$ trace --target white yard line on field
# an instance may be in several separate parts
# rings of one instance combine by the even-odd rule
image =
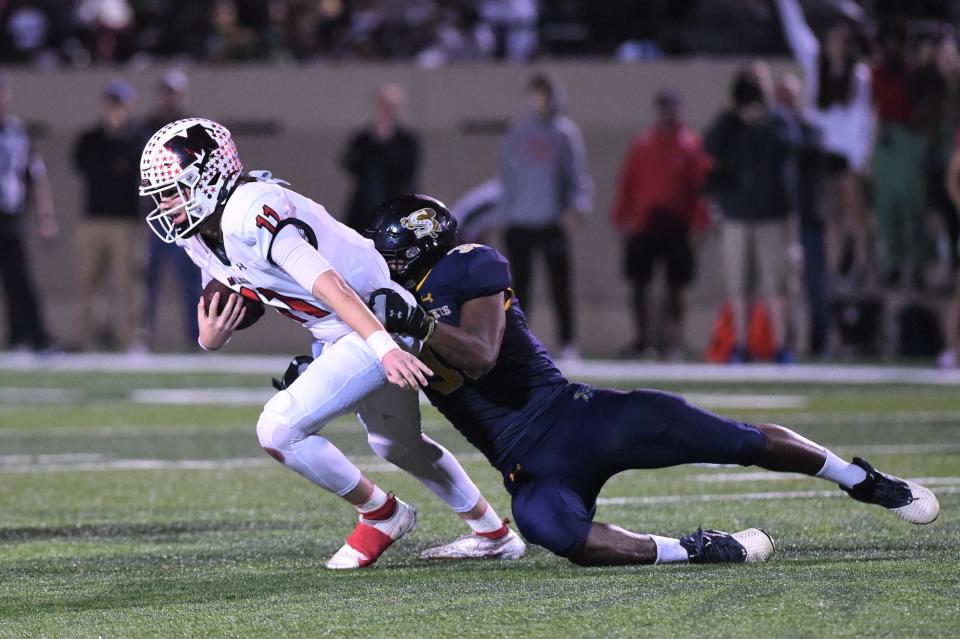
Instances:
[[[872,411],[829,411],[776,415],[776,423],[795,426],[806,425],[819,425],[833,421],[837,421],[843,424],[862,425],[900,423],[927,424],[948,421],[960,422],[960,411],[947,409],[943,410]]]
[[[167,405],[243,405],[261,406],[274,395],[276,391],[266,388],[226,387],[210,388],[151,388],[135,389],[129,392],[127,401],[138,404]],[[756,410],[779,409],[803,409],[809,404],[808,397],[801,395],[765,394],[703,393],[692,393],[684,396],[692,403],[708,409],[735,409]],[[78,402],[83,400],[83,392],[75,389],[11,387],[0,390],[0,401],[26,404],[41,403],[59,403]],[[422,392],[420,398],[421,405],[430,403]]]
[[[153,388],[155,389],[136,389],[131,391],[128,397],[129,402],[141,404],[182,405],[263,405],[277,392],[270,389],[233,388],[209,388],[175,389]]]
[[[54,388],[10,387],[0,388],[0,403],[55,403],[59,404],[66,403],[73,403],[83,399],[83,392],[77,389]]]
[[[196,389],[138,389],[130,392],[129,400],[135,403],[156,404],[192,405],[196,404],[260,405],[266,402],[275,392],[267,389],[225,388],[198,388]],[[707,393],[695,393],[686,396],[689,401],[706,408],[747,409],[800,409],[807,406],[809,400],[803,395]],[[430,403],[422,392],[420,398],[421,405]]]
[[[692,404],[709,409],[741,409],[756,410],[779,409],[803,409],[809,405],[809,398],[803,395],[766,394],[709,393],[692,392],[694,393],[681,393],[684,398]]]
[[[118,426],[107,426],[95,427],[74,425],[12,426],[3,425],[0,429],[0,441],[5,439],[70,437],[79,436],[85,438],[99,437],[104,438],[120,437],[163,436],[171,435],[182,436],[218,436],[227,433],[256,438],[256,426],[257,412],[252,412],[248,420],[229,424],[218,424],[202,427],[186,425],[182,426],[131,423]],[[356,418],[347,417],[348,421],[337,421],[326,425],[322,431],[323,435],[332,434],[362,432],[363,427]],[[425,419],[420,423],[426,431],[454,429],[448,422],[442,420]]]
[[[64,454],[62,455],[8,455],[0,456],[0,474],[9,473],[99,472],[110,471],[139,470],[225,470],[241,468],[270,466],[277,465],[277,462],[266,456],[236,458],[171,460],[153,459],[111,459],[101,454]],[[366,472],[400,472],[399,468],[372,455],[352,456],[353,461]],[[478,452],[458,456],[461,462],[480,461],[484,459]]]
[[[853,455],[895,454],[922,454],[929,453],[934,454],[939,453],[950,454],[960,452],[960,444],[942,443],[938,444],[932,443],[930,444],[908,444],[848,445],[840,445],[830,448],[835,452]]]
[[[264,457],[180,460],[138,459],[100,459],[100,455],[81,454],[77,455],[48,455],[44,456],[12,455],[0,457],[0,474],[56,473],[63,472],[161,471],[166,470],[228,470],[246,468],[260,468],[275,465],[275,461]],[[846,494],[838,490],[789,491],[651,496],[633,497],[602,497],[597,500],[598,505],[613,506],[635,506],[682,503],[730,502],[784,500],[840,497]],[[939,495],[960,493],[960,477],[924,477],[913,480],[923,484],[940,486],[935,492]],[[365,472],[399,472],[398,468],[375,457],[366,456],[354,459]],[[461,461],[473,461],[477,454],[461,457]],[[793,479],[793,475],[786,475],[786,479]]]
[[[670,364],[608,360],[586,360],[560,363],[561,370],[572,379],[589,379],[598,381],[649,380],[667,381],[789,383],[902,384],[960,385],[960,370],[944,371],[929,367],[826,365],[805,364],[786,366],[767,364],[733,365],[695,364]],[[0,370],[34,372],[41,371],[122,373],[126,372],[149,373],[192,372],[279,375],[284,369],[291,355],[246,356],[213,354],[178,354],[144,355],[100,354],[95,353],[40,356],[26,354],[0,354]]]
[[[183,470],[225,470],[274,466],[275,461],[265,456],[215,459],[186,459],[174,460],[152,459],[112,459],[101,453],[75,453],[73,454],[19,455],[0,455],[0,474],[84,472]],[[795,491],[638,497],[600,498],[597,503],[606,505],[653,504],[661,503],[731,501],[742,500],[747,501],[842,496],[842,492],[834,490],[821,491]],[[683,479],[704,482],[743,482],[804,479],[803,475],[788,473],[758,472],[697,474],[688,475]],[[353,456],[353,461],[366,472],[388,473],[401,472],[399,468],[372,455]],[[948,494],[960,491],[960,476],[939,476],[912,478],[917,483],[933,486],[943,486],[936,492]],[[461,462],[482,462],[485,458],[477,452],[457,455]]]
[[[135,470],[225,470],[248,467],[263,466],[277,463],[269,459],[257,457],[213,460],[169,460],[147,459],[117,459],[94,462],[69,462],[57,464],[24,464],[0,465],[0,473],[45,473],[68,472],[93,472]]]
[[[724,473],[709,474],[709,473],[689,475],[686,479],[704,483],[723,482],[734,483],[738,482],[747,483],[767,481],[793,481],[806,478],[805,475],[794,473],[781,473],[769,471],[762,471],[758,472]],[[911,480],[921,484],[940,485],[947,485],[960,484],[960,477],[920,477]]]
[[[672,495],[637,497],[622,497],[598,498],[597,503],[601,505],[647,505],[680,503],[707,502],[785,500],[798,499],[846,497],[846,493],[838,490],[828,491],[790,491],[715,494]],[[936,490],[937,495],[960,493],[960,485],[950,485]]]

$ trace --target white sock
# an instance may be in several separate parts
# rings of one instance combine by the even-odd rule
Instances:
[[[826,449],[824,449],[826,458],[822,469],[816,473],[816,476],[839,484],[847,488],[851,488],[855,485],[863,481],[866,477],[866,471],[860,467],[845,461]]]
[[[474,533],[491,533],[499,531],[504,525],[503,522],[491,505],[488,504],[483,514],[478,519],[469,519],[465,520]]]
[[[385,505],[388,497],[386,493],[378,486],[374,485],[373,491],[368,499],[361,504],[355,506],[360,513],[368,513],[378,509]]]
[[[689,560],[689,554],[685,548],[681,545],[679,539],[673,538],[668,538],[655,535],[649,535],[656,545],[657,549],[657,557],[654,563],[657,564],[668,563],[685,562]]]

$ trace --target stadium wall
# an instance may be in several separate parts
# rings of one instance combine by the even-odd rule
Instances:
[[[428,71],[401,64],[377,65],[190,67],[192,112],[224,122],[234,131],[247,169],[269,169],[338,214],[346,200],[350,182],[338,166],[338,157],[349,131],[369,118],[376,89],[384,82],[395,82],[407,90],[406,120],[422,131],[425,153],[421,190],[451,202],[472,186],[495,174],[498,140],[508,120],[524,107],[524,82],[533,69],[547,68],[566,85],[568,112],[583,128],[596,187],[596,208],[591,218],[583,223],[575,243],[576,304],[582,351],[589,356],[611,356],[630,339],[627,290],[620,275],[620,243],[609,227],[608,210],[619,166],[631,138],[651,121],[652,94],[666,85],[684,94],[686,119],[697,128],[704,127],[726,100],[728,81],[739,60],[689,60],[626,65],[613,63],[552,63],[534,67],[522,65],[467,65]],[[52,245],[34,245],[32,260],[50,324],[58,337],[69,339],[75,303],[71,267],[76,249],[72,239],[81,204],[81,184],[69,161],[72,140],[99,115],[101,87],[112,78],[123,77],[138,89],[137,115],[145,114],[162,67],[142,70],[12,71],[13,110],[36,129],[38,145],[48,164],[63,233]],[[716,232],[702,236],[698,278],[692,290],[688,340],[691,349],[702,352],[715,311],[723,296]],[[285,330],[288,321],[272,314],[228,347],[236,352],[285,352],[306,350],[305,332]],[[535,280],[533,326],[549,346],[555,342],[542,267]],[[160,350],[182,348],[177,297],[169,294],[161,315]],[[163,287],[172,294],[173,279],[167,273]],[[790,67],[785,61],[774,65],[776,72]]]

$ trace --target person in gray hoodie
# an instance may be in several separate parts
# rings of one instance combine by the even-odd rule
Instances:
[[[515,121],[503,140],[500,159],[500,177],[503,189],[501,214],[506,226],[505,239],[508,256],[513,272],[513,287],[529,311],[531,304],[530,274],[533,255],[541,251],[545,254],[558,327],[561,359],[578,358],[571,294],[570,241],[578,217],[589,213],[592,207],[593,184],[587,165],[584,143],[579,127],[562,112],[562,101],[557,83],[546,74],[536,73],[528,81],[530,110]]]

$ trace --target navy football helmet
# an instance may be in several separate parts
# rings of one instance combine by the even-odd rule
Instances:
[[[392,279],[411,291],[422,280],[437,261],[456,245],[456,235],[457,223],[443,203],[431,197],[417,194],[398,197],[385,201],[376,208],[369,219],[368,225],[363,234],[374,242],[376,249],[385,259],[389,267]]]

